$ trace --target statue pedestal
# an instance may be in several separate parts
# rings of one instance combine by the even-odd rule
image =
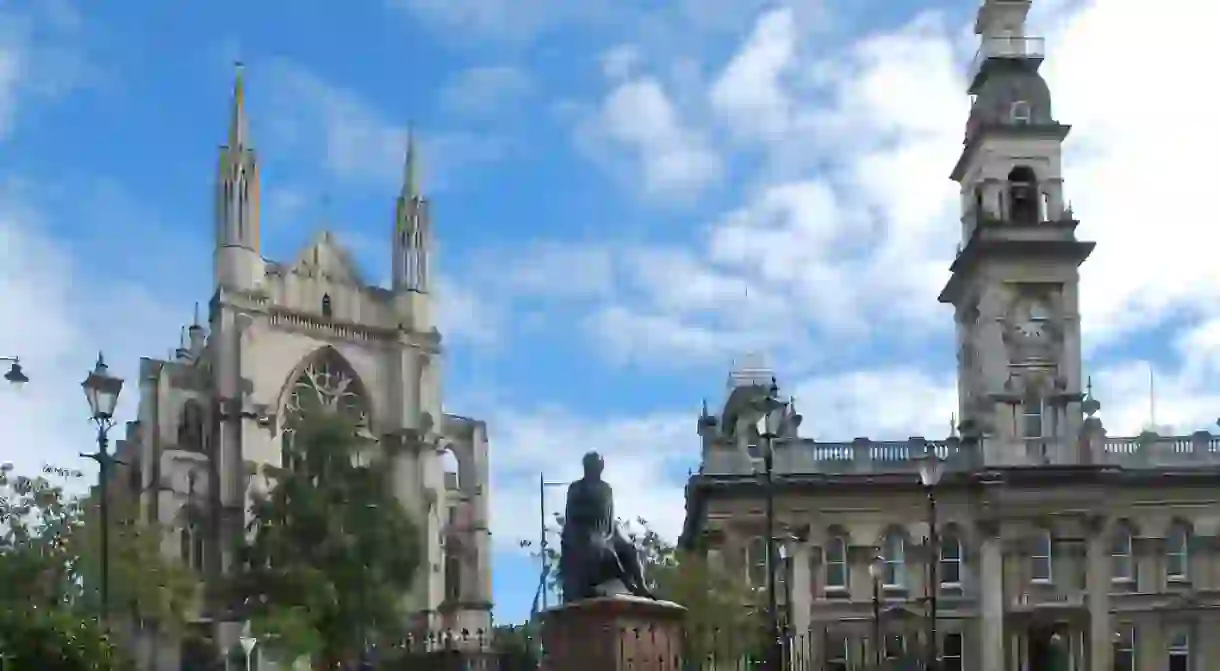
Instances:
[[[542,617],[543,671],[676,671],[681,668],[683,633],[686,608],[671,602],[657,601],[631,596],[614,596],[589,599],[549,609]]]

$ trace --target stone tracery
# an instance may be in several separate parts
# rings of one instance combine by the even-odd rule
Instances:
[[[367,395],[356,373],[342,356],[332,348],[326,346],[311,355],[289,386],[282,413],[283,425],[283,447],[286,466],[287,453],[296,430],[307,417],[333,414],[342,416],[356,423],[358,427],[367,428],[369,423]]]

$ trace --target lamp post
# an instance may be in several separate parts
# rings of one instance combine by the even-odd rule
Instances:
[[[881,665],[884,643],[882,639],[880,599],[880,585],[884,569],[884,558],[879,555],[873,558],[868,567],[868,572],[872,582],[872,589],[873,643],[875,662],[879,670]]]
[[[120,462],[111,455],[108,448],[108,431],[114,424],[113,416],[124,380],[109,375],[103,356],[99,351],[95,366],[82,384],[89,406],[91,417],[97,428],[97,450],[92,454],[81,453],[82,457],[93,460],[98,464],[100,544],[100,580],[99,584],[101,615],[104,620],[109,615],[109,521],[108,486],[111,466]]]
[[[16,388],[20,389],[23,385],[29,381],[28,376],[24,373],[20,364],[19,357],[0,356],[0,362],[11,362],[10,370],[4,374],[3,378]]]
[[[787,404],[779,398],[777,381],[773,377],[766,396],[762,399],[760,408],[762,412],[760,437],[763,442],[766,533],[767,594],[770,641],[768,652],[768,670],[777,671],[781,668],[783,639],[780,628],[776,589],[776,571],[774,459],[774,440],[780,436]]]
[[[937,611],[937,598],[939,589],[938,572],[940,557],[940,549],[937,531],[937,517],[935,495],[935,489],[941,477],[943,463],[933,448],[929,446],[925,455],[919,461],[919,478],[927,498],[929,531],[928,535],[930,548],[928,574],[929,585],[928,592],[929,598],[927,637],[927,655],[925,667],[928,671],[933,671],[938,668]]]

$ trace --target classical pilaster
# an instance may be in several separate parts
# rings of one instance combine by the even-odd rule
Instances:
[[[807,638],[810,627],[811,599],[811,573],[810,569],[811,545],[806,541],[794,541],[792,545],[792,567],[791,608],[793,633],[802,639]]]
[[[1111,558],[1108,540],[1108,524],[1103,516],[1092,516],[1087,520],[1086,529],[1088,534],[1086,550],[1087,564],[1087,604],[1090,617],[1089,640],[1089,668],[1095,671],[1105,671],[1112,668],[1113,639],[1113,627],[1111,623],[1109,598],[1110,588],[1110,564]]]
[[[980,541],[979,589],[981,612],[981,649],[982,669],[1005,669],[1004,620],[1003,557],[999,523],[994,521],[979,522],[978,528]]]

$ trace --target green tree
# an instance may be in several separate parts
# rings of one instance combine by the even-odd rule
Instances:
[[[162,542],[167,534],[175,532],[173,526],[142,521],[138,496],[115,480],[108,488],[110,606],[113,616],[156,622],[163,630],[177,631],[198,603],[201,585],[200,576],[181,560],[165,556]],[[80,522],[72,539],[72,552],[79,557],[79,571],[86,585],[96,585],[101,568],[100,494],[96,491],[80,501]],[[82,602],[93,610],[98,606],[96,589],[84,591]]]
[[[55,668],[49,659],[76,659],[80,654],[103,665],[105,659],[115,659],[109,640],[94,639],[102,634],[97,624],[98,549],[95,516],[91,518],[92,498],[69,494],[66,487],[84,475],[78,471],[47,466],[35,477],[13,474],[11,467],[0,469],[0,605],[0,638],[43,641],[19,648],[27,655],[39,650],[52,656],[30,667],[16,665],[12,668]],[[113,603],[126,605],[122,612],[171,624],[179,622],[199,583],[189,571],[160,555],[161,530],[138,522],[132,500],[115,507],[111,519],[111,570]]]
[[[244,605],[256,635],[270,648],[287,659],[319,654],[328,668],[359,655],[366,641],[401,633],[402,595],[410,589],[420,560],[420,530],[395,498],[388,468],[377,460],[359,464],[356,426],[333,413],[306,420],[297,430],[286,455],[292,467],[274,470],[268,493],[255,502],[247,537],[238,541],[237,566],[230,580],[231,598]]]

